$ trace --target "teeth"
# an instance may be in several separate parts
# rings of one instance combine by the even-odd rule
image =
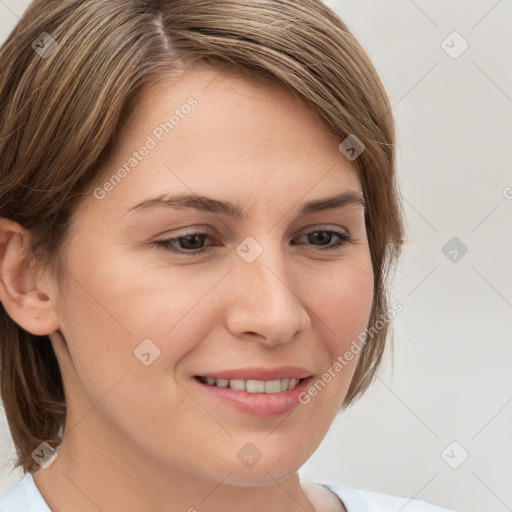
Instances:
[[[247,380],[246,383],[246,389],[248,392],[255,393],[264,393],[265,391],[265,384],[267,384],[263,381],[257,380]],[[281,390],[280,381],[279,382],[279,391]],[[230,381],[230,387],[232,382],[234,381]],[[274,382],[276,381],[271,381]]]
[[[229,383],[230,388],[239,391],[245,391],[246,389],[246,382],[243,380],[230,380]]]
[[[291,378],[291,379],[286,378],[269,381],[253,380],[245,380],[235,379],[231,380],[200,377],[201,381],[211,385],[224,388],[228,387],[234,390],[241,391],[246,391],[252,393],[276,393],[294,389],[299,383],[300,379]]]
[[[254,381],[256,382],[260,382],[264,384],[264,392],[267,393],[273,393],[280,392],[281,390],[281,381],[279,378],[278,380],[268,381],[262,382],[264,381]],[[285,387],[288,388],[288,386]]]

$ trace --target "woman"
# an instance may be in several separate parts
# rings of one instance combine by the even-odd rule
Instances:
[[[342,21],[319,0],[263,1],[37,0],[30,6],[1,49],[0,107],[3,121],[0,138],[1,174],[0,210],[1,393],[24,478],[0,499],[0,511],[85,511],[319,511],[444,510],[431,504],[331,484],[299,481],[297,471],[319,446],[337,413],[364,394],[379,367],[394,306],[387,302],[386,279],[403,243],[403,227],[394,167],[394,125],[388,98],[371,62]]]

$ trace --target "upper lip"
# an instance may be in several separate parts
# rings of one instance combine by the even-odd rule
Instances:
[[[263,367],[250,367],[210,372],[198,374],[197,376],[215,378],[215,379],[236,380],[274,380],[286,378],[293,378],[300,379],[310,377],[313,373],[306,368],[293,366],[282,366],[273,368]]]

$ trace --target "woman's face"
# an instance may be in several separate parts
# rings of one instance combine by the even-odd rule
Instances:
[[[162,83],[147,90],[130,118],[124,123],[118,144],[93,195],[85,199],[75,214],[63,262],[66,285],[65,300],[58,312],[59,329],[66,343],[54,332],[51,337],[61,366],[69,405],[65,435],[84,446],[93,442],[105,463],[127,464],[146,458],[164,466],[220,481],[227,476],[234,485],[266,485],[294,474],[320,444],[344,399],[354,371],[357,357],[333,372],[334,364],[366,328],[372,305],[373,275],[362,206],[355,201],[336,207],[300,212],[306,204],[350,192],[363,195],[356,168],[337,148],[342,139],[331,134],[322,121],[283,88],[203,67],[188,70],[177,83]],[[299,367],[312,378],[300,389],[305,392],[330,369],[334,376],[301,402],[293,391],[257,395],[244,391],[224,391],[199,381],[198,376],[274,381],[299,372],[278,370],[277,374],[229,373],[236,369],[273,369],[286,366]],[[189,195],[206,196],[184,204],[151,202],[151,198]]]

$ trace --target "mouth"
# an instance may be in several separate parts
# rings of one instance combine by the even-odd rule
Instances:
[[[312,376],[301,378],[281,378],[270,380],[260,380],[250,379],[246,380],[238,379],[225,379],[201,376],[194,376],[200,383],[219,388],[228,388],[235,391],[239,391],[257,394],[258,393],[274,394],[293,390],[304,381],[310,379]]]
[[[197,375],[192,380],[197,383],[198,389],[206,397],[212,400],[211,405],[225,407],[253,417],[270,418],[291,412],[301,404],[300,397],[307,389],[313,379],[313,375],[301,378],[289,378],[266,380],[260,380],[250,379],[246,380],[238,379],[225,379]]]
[[[301,404],[300,397],[307,389],[314,377],[312,372],[306,368],[297,366],[282,366],[276,367],[254,366],[235,369],[228,369],[209,372],[202,372],[194,376],[192,380],[196,383],[198,391],[206,398],[211,399],[211,405],[215,407],[219,406],[223,411],[234,410],[253,417],[270,418],[290,412]]]

